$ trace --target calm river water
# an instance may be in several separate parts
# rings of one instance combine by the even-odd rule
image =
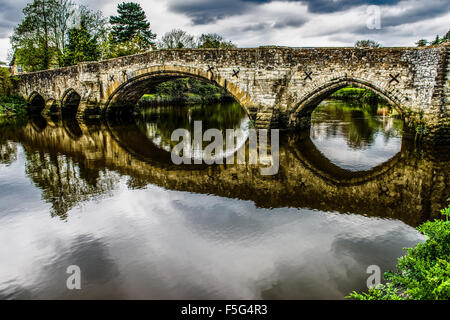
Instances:
[[[261,176],[258,165],[207,165],[177,166],[170,161],[171,133],[176,128],[192,129],[194,120],[204,120],[203,129],[249,128],[249,121],[238,104],[203,106],[150,108],[134,121],[116,123],[99,121],[86,124],[36,117],[12,123],[0,120],[0,281],[0,298],[61,299],[342,299],[352,291],[366,289],[367,267],[377,264],[383,272],[393,268],[404,249],[425,240],[414,228],[423,221],[437,217],[448,196],[449,154],[415,150],[413,144],[402,138],[402,122],[393,118],[376,116],[364,108],[334,101],[324,101],[314,113],[311,131],[293,134],[282,133],[280,139],[280,169],[276,176]],[[67,267],[78,265],[81,271],[81,290],[67,290]]]

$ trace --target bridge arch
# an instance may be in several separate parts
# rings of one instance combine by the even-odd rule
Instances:
[[[304,94],[298,103],[296,103],[290,112],[290,121],[292,126],[294,126],[300,122],[307,122],[309,123],[311,115],[320,102],[333,93],[345,87],[350,86],[369,90],[375,93],[384,99],[390,104],[403,116],[404,111],[401,105],[401,102],[404,96],[395,96],[390,92],[375,85],[365,80],[344,77],[342,78],[337,78],[323,84],[315,87],[310,91]]]
[[[180,78],[194,78],[217,85],[233,96],[236,101],[240,104],[248,115],[250,115],[250,106],[257,106],[250,98],[248,94],[239,87],[230,81],[217,75],[217,74],[190,67],[178,66],[165,66],[161,65],[139,70],[129,79],[127,75],[123,74],[124,82],[115,81],[107,88],[108,98],[103,110],[106,112],[115,107],[134,107],[142,96],[147,92],[149,88],[163,82]]]
[[[71,89],[66,90],[63,95],[61,101],[61,110],[62,116],[75,116],[78,110],[79,105],[81,100],[81,96],[74,89],[70,88]]]
[[[35,91],[31,93],[28,99],[28,103],[31,111],[39,113],[40,112],[45,109],[45,100],[43,96],[36,91]]]

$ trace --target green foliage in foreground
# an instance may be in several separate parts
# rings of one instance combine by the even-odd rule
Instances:
[[[0,116],[7,115],[22,115],[26,114],[26,104],[25,100],[21,97],[9,96],[1,96],[0,94]]]
[[[445,221],[441,220],[429,221],[416,228],[428,237],[424,243],[419,243],[416,247],[407,249],[407,254],[399,259],[396,268],[397,272],[388,272],[383,276],[388,283],[384,285],[380,285],[376,288],[370,289],[368,293],[360,293],[354,292],[350,294],[349,298],[364,300],[446,300],[450,299],[450,222],[448,221],[450,214],[450,206],[440,212],[446,217]]]

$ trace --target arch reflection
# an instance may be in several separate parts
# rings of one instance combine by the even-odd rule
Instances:
[[[419,155],[405,143],[399,154],[387,162],[368,171],[359,173],[335,170],[317,150],[312,142],[297,135],[282,135],[280,149],[280,172],[274,176],[261,176],[256,165],[175,166],[171,164],[170,153],[154,145],[137,124],[111,127],[106,123],[80,124],[83,134],[75,139],[60,123],[37,130],[30,120],[26,125],[7,131],[8,135],[3,141],[16,142],[22,144],[26,157],[27,175],[42,192],[44,199],[53,205],[53,214],[66,218],[73,207],[91,199],[111,194],[125,178],[127,189],[144,188],[150,184],[160,186],[166,189],[214,195],[230,198],[253,201],[256,206],[265,208],[296,207],[399,219],[411,225],[416,225],[435,214],[446,200],[446,186],[448,182],[449,163],[448,158],[438,158],[425,154]],[[115,138],[120,135],[120,142]]]

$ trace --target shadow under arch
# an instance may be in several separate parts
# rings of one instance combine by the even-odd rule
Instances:
[[[29,111],[33,113],[39,113],[43,111],[45,107],[45,100],[42,95],[35,91],[31,93],[28,99]]]
[[[229,81],[214,74],[210,74],[202,70],[179,66],[158,66],[141,70],[138,75],[129,79],[125,82],[117,86],[114,84],[107,90],[111,93],[107,101],[104,110],[104,114],[114,109],[125,108],[134,108],[141,97],[147,92],[149,88],[164,82],[181,78],[195,78],[215,85],[223,89],[231,95],[242,107],[248,116],[250,116],[249,106],[257,106],[250,99],[247,93],[243,92],[238,86]]]
[[[75,117],[76,114],[81,100],[81,96],[73,89],[69,89],[65,91],[61,100],[61,115],[64,117]]]
[[[312,91],[304,96],[301,101],[294,106],[290,113],[290,118],[292,122],[300,118],[310,117],[315,108],[319,105],[320,102],[335,92],[345,87],[350,86],[369,90],[375,93],[381,97],[394,107],[399,112],[402,117],[404,112],[401,106],[400,98],[392,96],[391,94],[371,83],[367,81],[354,78],[345,77],[341,78],[338,78],[317,87]]]
[[[341,168],[330,161],[327,157],[322,154],[313,142],[308,131],[304,131],[298,136],[289,142],[300,146],[302,147],[292,148],[297,159],[307,168],[316,175],[331,184],[342,186],[357,186],[368,182],[388,173],[392,169],[393,169],[403,156],[404,150],[408,148],[409,144],[403,138],[401,150],[388,160],[368,170],[358,171],[352,171]]]

